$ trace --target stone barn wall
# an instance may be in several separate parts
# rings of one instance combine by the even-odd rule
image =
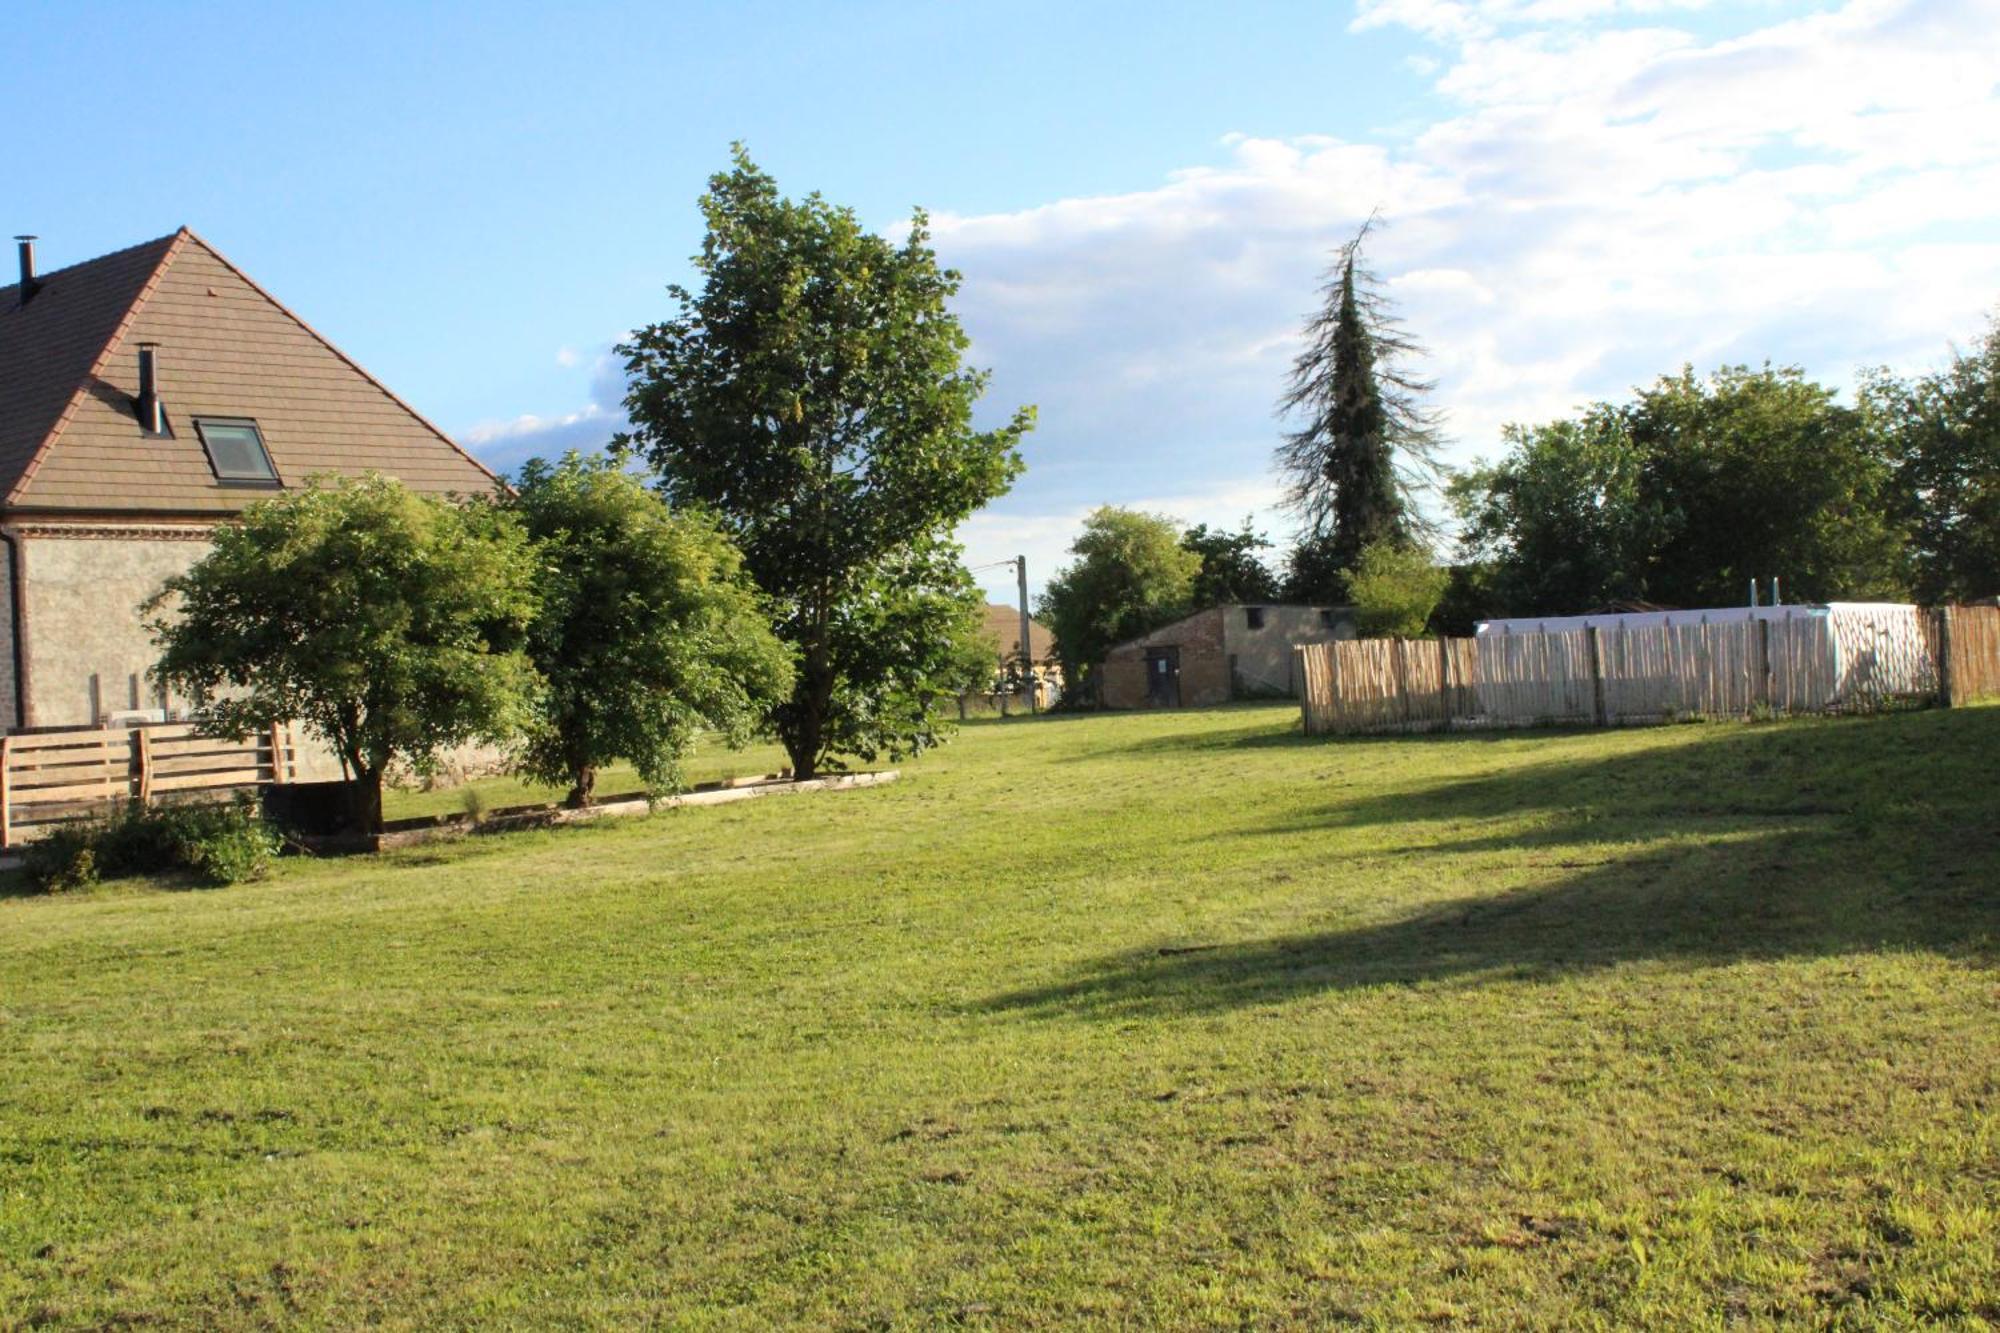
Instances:
[[[1108,708],[1147,708],[1146,652],[1150,648],[1173,647],[1179,650],[1180,684],[1180,707],[1194,707],[1226,702],[1231,696],[1229,663],[1225,646],[1224,607],[1204,611],[1112,648],[1107,655],[1100,679],[1099,703]]]
[[[1210,608],[1110,649],[1099,675],[1099,703],[1106,708],[1128,709],[1148,707],[1147,650],[1169,647],[1179,649],[1180,707],[1200,707],[1223,703],[1235,698],[1298,696],[1293,649],[1298,645],[1356,638],[1356,628],[1350,607],[1268,605],[1229,605]]]
[[[208,549],[208,526],[88,527],[49,524],[19,530],[25,594],[23,624],[28,686],[26,726],[90,726],[111,712],[162,707],[162,700],[146,674],[158,659],[138,609],[171,576],[185,571]]]
[[[1297,645],[1355,639],[1358,631],[1350,607],[1264,605],[1225,607],[1225,642],[1234,672],[1233,697],[1298,697],[1299,687],[1294,649]]]

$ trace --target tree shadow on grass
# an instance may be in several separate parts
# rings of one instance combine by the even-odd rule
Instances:
[[[1366,858],[1435,856],[1440,873],[1466,879],[1486,871],[1535,881],[1512,891],[1469,892],[1431,901],[1403,919],[1262,938],[1167,942],[1099,959],[1068,978],[991,997],[987,1009],[1119,1018],[1142,1012],[1199,1012],[1275,1003],[1333,990],[1388,984],[1552,977],[1646,959],[1707,966],[1742,959],[1833,955],[1867,950],[1921,949],[1991,965],[2000,946],[2000,793],[1990,769],[2000,750],[2000,708],[1793,725],[1717,727],[1690,743],[1508,766],[1428,787],[1328,802],[1323,809],[1216,834],[1233,839],[1408,825],[1411,837],[1393,846],[1367,845]]]

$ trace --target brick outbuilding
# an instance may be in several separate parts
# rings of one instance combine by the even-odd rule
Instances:
[[[1349,606],[1239,605],[1214,606],[1110,649],[1099,676],[1099,703],[1108,708],[1199,707],[1245,698],[1298,696],[1294,646],[1356,638],[1354,614]]]

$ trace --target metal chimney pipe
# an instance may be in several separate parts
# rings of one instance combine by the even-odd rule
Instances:
[[[14,238],[17,242],[19,262],[19,278],[18,299],[23,305],[31,298],[41,285],[36,276],[34,243],[38,238],[33,235],[19,235]]]
[[[138,347],[139,389],[137,411],[142,428],[149,434],[157,435],[165,433],[165,417],[158,391],[158,344],[153,342],[141,342]]]

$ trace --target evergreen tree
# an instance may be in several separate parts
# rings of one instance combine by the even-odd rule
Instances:
[[[1422,351],[1402,330],[1362,260],[1362,247],[1374,225],[1372,217],[1342,248],[1324,290],[1325,304],[1306,326],[1307,345],[1295,360],[1280,412],[1301,420],[1277,450],[1277,464],[1289,483],[1288,501],[1304,521],[1309,539],[1324,561],[1339,571],[1353,570],[1363,548],[1382,542],[1410,545],[1428,528],[1418,504],[1418,493],[1436,478],[1437,419],[1422,401],[1433,385],[1404,371],[1402,362]]]

